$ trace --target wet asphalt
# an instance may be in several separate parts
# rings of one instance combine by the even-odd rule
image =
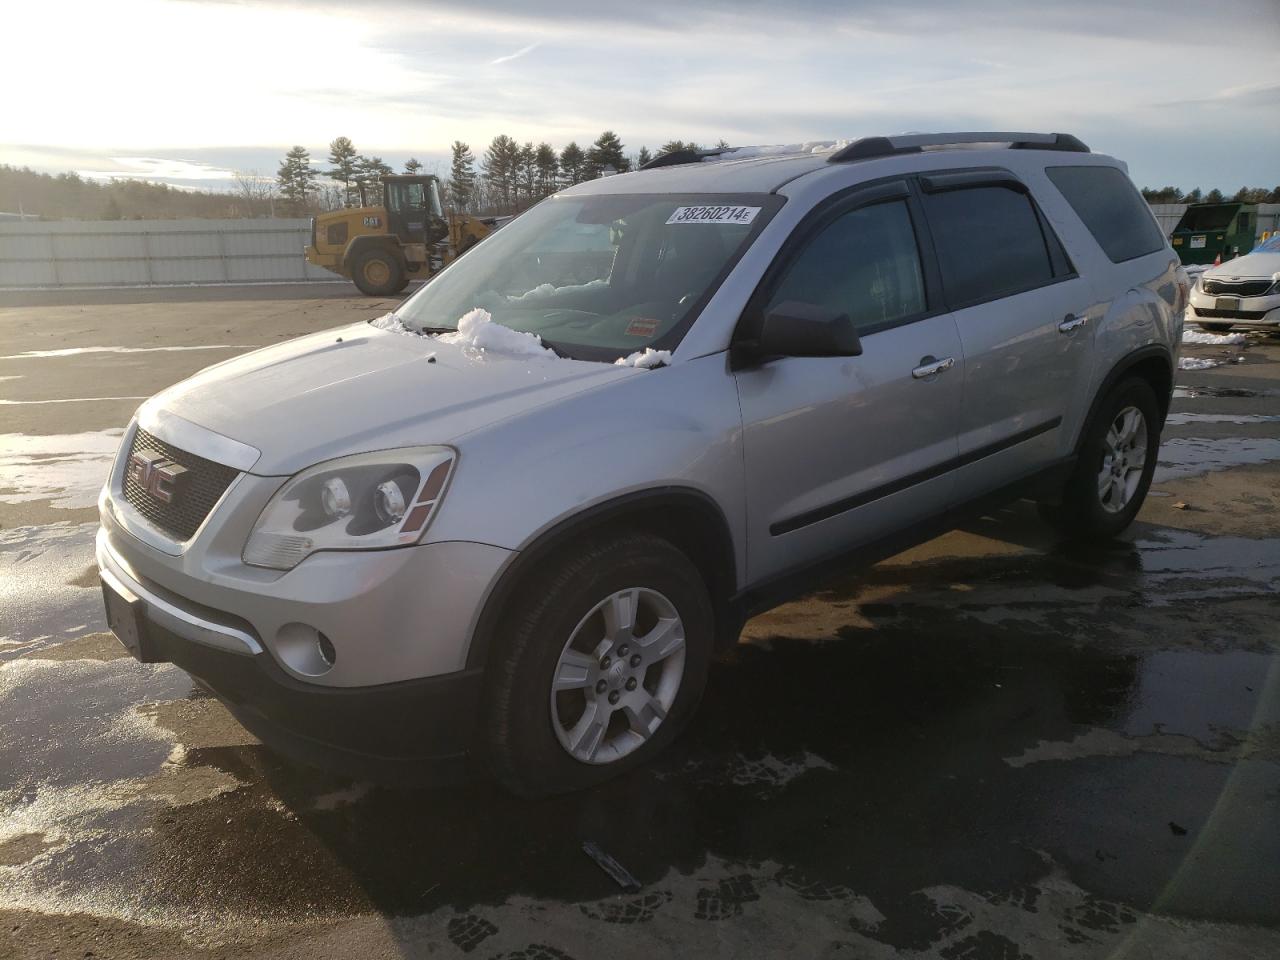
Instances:
[[[1084,548],[1056,544],[1028,504],[1016,504],[752,621],[735,649],[714,666],[699,716],[688,735],[656,763],[593,791],[530,804],[479,781],[414,792],[351,782],[287,763],[260,746],[176,668],[134,663],[105,631],[92,556],[95,497],[121,429],[141,397],[238,350],[386,311],[389,303],[360,298],[221,300],[0,306],[0,956],[472,956],[545,960],[604,956],[1025,957],[1280,957],[1280,339],[1252,336],[1246,345],[1187,348],[1223,365],[1181,374],[1153,493],[1135,527],[1114,544]],[[591,840],[633,875],[640,889],[626,893],[581,848]]]

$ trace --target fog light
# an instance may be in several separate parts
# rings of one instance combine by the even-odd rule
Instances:
[[[292,671],[305,676],[319,676],[328,672],[336,660],[336,650],[328,637],[311,626],[297,622],[287,624],[279,629],[276,636],[275,653]]]

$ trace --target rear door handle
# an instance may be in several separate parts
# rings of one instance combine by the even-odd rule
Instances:
[[[953,357],[938,359],[931,356],[926,356],[920,361],[920,365],[912,370],[912,377],[917,380],[929,378],[953,368],[955,361]]]
[[[1057,326],[1059,332],[1066,334],[1086,325],[1088,321],[1087,316],[1080,316],[1069,314]]]

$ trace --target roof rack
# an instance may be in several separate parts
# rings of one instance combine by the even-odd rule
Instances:
[[[828,158],[829,162],[846,162],[884,157],[898,154],[922,152],[924,148],[979,143],[1008,143],[1010,149],[1031,149],[1089,153],[1089,147],[1073,135],[1058,133],[1042,134],[1018,132],[958,132],[934,134],[915,134],[887,137],[874,137],[862,138],[838,150]]]
[[[724,147],[705,150],[682,150],[669,152],[658,156],[638,168],[642,170],[647,170],[669,166],[700,162],[704,159],[718,156],[724,153],[734,151],[734,147]]]

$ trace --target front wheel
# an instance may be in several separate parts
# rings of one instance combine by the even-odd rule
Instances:
[[[644,534],[631,534],[584,544],[526,585],[493,650],[488,685],[486,729],[490,764],[496,777],[506,787],[524,796],[543,796],[597,784],[656,755],[678,735],[692,717],[703,691],[711,653],[714,621],[710,599],[696,566],[668,541]]]
[[[373,248],[357,255],[352,266],[352,278],[357,288],[367,295],[374,296],[390,296],[403,289],[407,282],[403,265],[396,254],[384,248]]]
[[[1061,505],[1040,504],[1040,514],[1065,536],[1072,539],[1108,539],[1117,535],[1130,525],[1140,509],[1150,486],[1157,460],[1160,440],[1159,407],[1153,390],[1145,380],[1134,378],[1122,382],[1110,392],[1087,427],[1077,463],[1064,488]]]

